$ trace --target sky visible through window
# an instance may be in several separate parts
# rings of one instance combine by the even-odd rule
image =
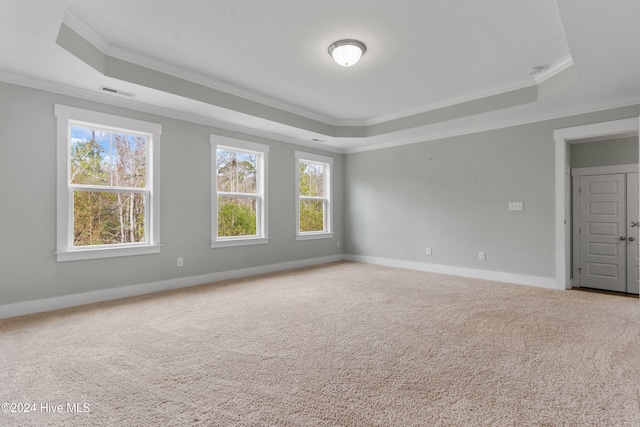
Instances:
[[[69,161],[69,182],[74,187],[73,198],[73,240],[75,246],[136,243],[145,242],[146,195],[142,191],[147,186],[147,137],[103,129],[71,125]],[[103,191],[108,187],[123,189],[118,191]]]
[[[146,161],[146,137],[80,126],[72,126],[70,143],[71,153],[71,183],[80,184],[138,187],[144,187],[146,180],[144,176]]]

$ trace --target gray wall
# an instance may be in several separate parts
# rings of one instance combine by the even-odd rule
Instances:
[[[554,129],[639,116],[640,105],[613,110],[541,122],[468,135],[348,155],[345,164],[345,226],[348,231],[345,252],[352,254],[546,277],[553,277],[555,273],[555,185],[554,181],[555,155]],[[508,201],[524,201],[524,212],[508,212]],[[478,261],[478,251],[486,251],[487,261]],[[433,248],[433,256],[425,256],[426,247]]]
[[[577,168],[634,164],[638,164],[638,156],[639,150],[638,141],[638,137],[623,138],[608,140],[587,142],[571,144],[570,149],[570,160],[572,168]]]
[[[629,107],[345,156],[250,136],[244,139],[269,145],[269,206],[271,243],[267,245],[211,249],[209,245],[210,231],[210,138],[211,133],[241,138],[238,134],[208,127],[0,82],[0,305],[5,304],[297,260],[340,254],[336,241],[343,241],[345,253],[548,277],[554,277],[555,245],[554,129],[640,116],[640,106]],[[55,177],[56,125],[52,106],[57,103],[160,123],[163,127],[162,144],[162,221],[162,254],[60,263],[55,261],[56,223]],[[298,149],[334,157],[335,238],[309,241],[294,240],[294,151]],[[508,212],[508,201],[524,201],[523,212]],[[487,261],[477,259],[479,250],[487,251]],[[185,267],[176,267],[177,256],[184,257]],[[425,247],[433,247],[433,256],[425,256]]]
[[[343,251],[335,243],[343,240],[343,205],[344,156],[271,140],[235,134],[213,128],[8,84],[0,82],[0,217],[0,305],[18,302],[183,277],[339,254]],[[56,240],[56,124],[54,116],[54,103],[95,110],[162,124],[161,192],[162,196],[161,227],[163,248],[161,254],[59,263],[55,260]],[[212,133],[244,139],[269,145],[269,233],[272,238],[269,245],[210,249],[210,137]],[[334,157],[334,229],[337,235],[332,239],[295,241],[294,174],[294,150],[302,150]],[[177,256],[184,257],[185,267],[176,267]]]

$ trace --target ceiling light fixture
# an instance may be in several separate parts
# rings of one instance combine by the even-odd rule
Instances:
[[[328,51],[336,63],[342,66],[351,66],[357,63],[366,51],[366,46],[361,41],[350,39],[343,39],[335,42],[329,46]]]

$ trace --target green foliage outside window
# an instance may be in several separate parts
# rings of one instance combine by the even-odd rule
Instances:
[[[258,156],[254,154],[223,149],[217,149],[217,169],[218,213],[218,237],[253,236],[257,235],[257,196],[258,192],[257,169]]]
[[[300,232],[309,232],[324,231],[324,214],[323,203],[322,201],[308,200],[300,200]]]
[[[75,246],[83,246],[145,242],[145,212],[144,197],[141,193],[102,191],[94,187],[122,187],[143,188],[146,184],[146,138],[72,126],[72,139],[70,149],[70,184],[93,186],[89,189],[76,188],[73,193],[73,229]]]
[[[324,195],[325,169],[324,165],[299,161],[299,194],[303,197],[305,196],[317,198],[322,198]],[[324,214],[324,201],[321,199],[308,199],[300,198],[300,232],[311,232],[324,231],[325,227]]]
[[[145,216],[143,195],[132,193],[122,193],[87,191],[74,191],[74,245],[79,246],[144,242],[144,222]]]
[[[245,198],[225,197],[218,197],[218,236],[222,237],[243,236],[252,236],[256,235],[256,230],[257,218],[255,206],[255,199],[252,201]]]

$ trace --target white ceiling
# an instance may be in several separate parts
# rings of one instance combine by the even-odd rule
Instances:
[[[636,0],[605,2],[598,0],[460,0],[441,2],[418,0],[326,0],[320,3],[295,0],[183,0],[1,0],[0,13],[0,80],[61,92],[123,106],[310,145],[317,138],[325,148],[347,152],[416,141],[624,105],[640,103],[640,2]],[[259,103],[244,111],[214,93],[205,100],[164,84],[148,84],[145,76],[135,79],[110,74],[89,65],[66,45],[56,41],[63,24],[92,44],[103,57],[114,58],[177,78],[176,82],[196,82],[207,92],[208,88]],[[507,108],[497,107],[463,113],[465,102],[533,87],[569,68],[578,78],[550,94],[516,102]],[[330,43],[343,38],[357,38],[368,46],[361,62],[350,68],[336,65],[326,51]],[[135,93],[134,99],[100,92],[101,85]],[[429,113],[445,106],[461,112],[443,118]],[[535,79],[528,72],[531,66],[547,66],[547,72]]]

